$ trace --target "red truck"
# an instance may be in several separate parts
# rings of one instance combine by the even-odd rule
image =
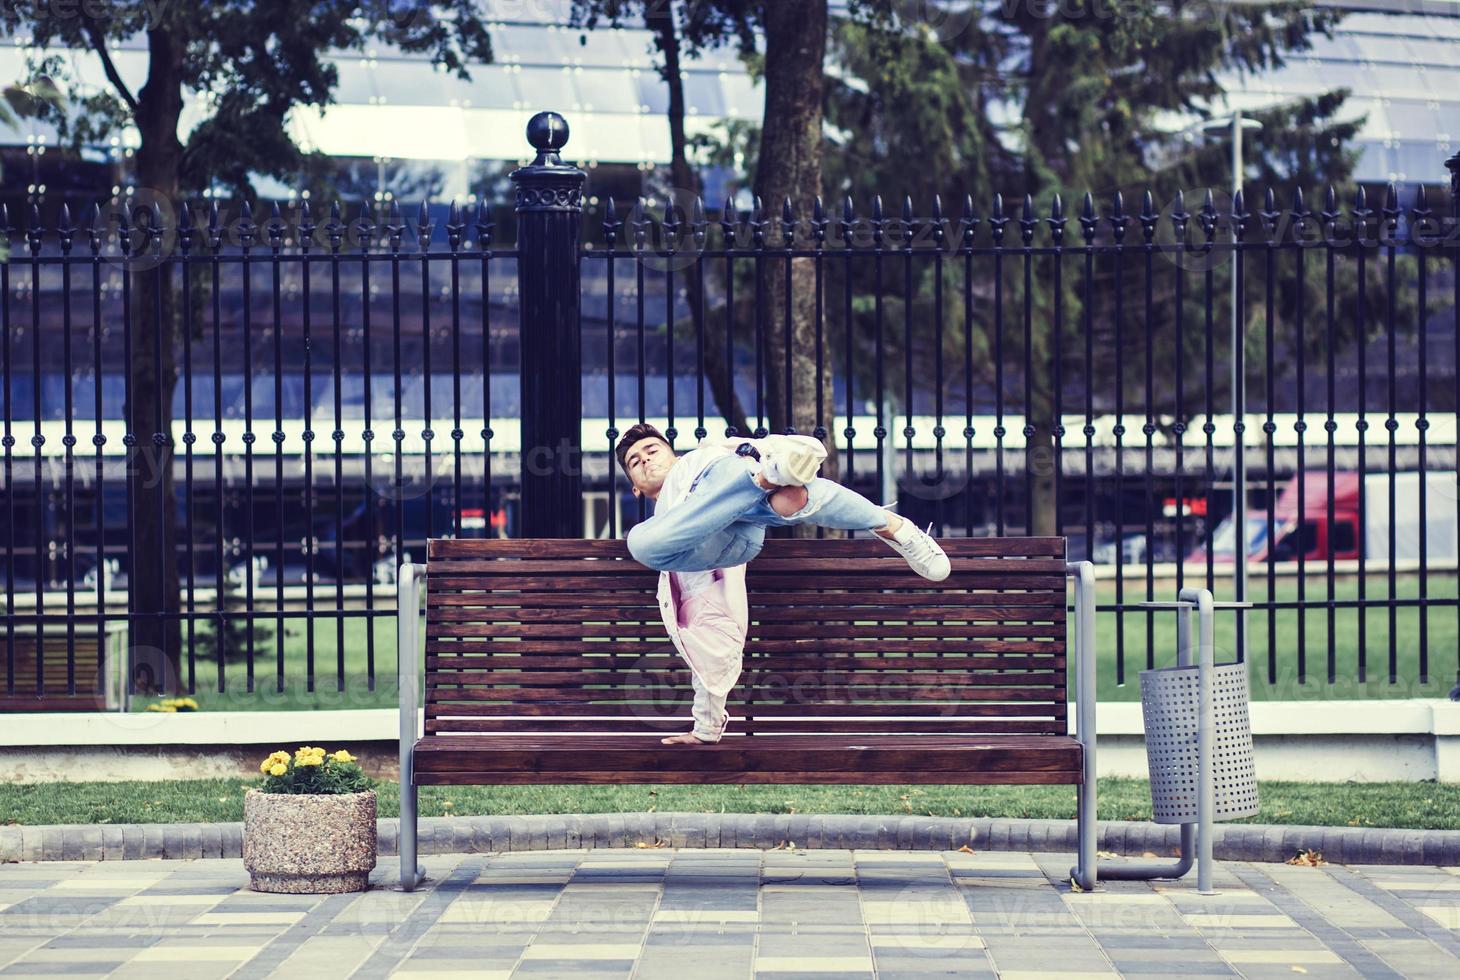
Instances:
[[[1283,484],[1274,507],[1274,561],[1345,559],[1388,560],[1390,533],[1389,502],[1391,473],[1370,473],[1362,478],[1358,472],[1336,471],[1331,486],[1327,470],[1308,470],[1303,473],[1301,499],[1296,475]],[[1425,532],[1428,561],[1454,561],[1457,554],[1457,504],[1456,477],[1454,471],[1430,471],[1424,474],[1426,491],[1423,526],[1420,511],[1420,472],[1392,473],[1395,498],[1395,560],[1418,560],[1420,535]],[[1266,506],[1248,508],[1248,561],[1265,562],[1269,558],[1268,519]],[[1230,514],[1213,532],[1213,555],[1215,563],[1230,563],[1233,559],[1233,523]],[[1204,541],[1187,556],[1187,562],[1205,564],[1206,556]]]

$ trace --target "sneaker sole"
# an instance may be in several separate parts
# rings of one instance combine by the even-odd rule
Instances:
[[[781,461],[784,465],[784,470],[787,475],[799,481],[802,486],[817,476],[825,456],[808,451],[791,453]]]
[[[787,485],[804,485],[816,476],[827,456],[827,452],[820,442],[809,437],[786,437],[793,447],[782,453],[774,453],[772,457],[783,474],[795,482]]]

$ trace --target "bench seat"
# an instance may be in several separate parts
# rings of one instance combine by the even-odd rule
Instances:
[[[1070,736],[806,735],[759,735],[747,737],[728,734],[719,744],[663,746],[656,737],[643,735],[458,735],[428,736],[416,742],[412,761],[417,785],[577,783],[671,783],[1044,784],[1079,784],[1082,777],[1082,745]]]

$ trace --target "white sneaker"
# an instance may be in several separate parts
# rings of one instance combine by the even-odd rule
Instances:
[[[951,572],[951,563],[941,546],[926,532],[917,528],[910,520],[903,518],[901,524],[891,539],[877,533],[878,538],[882,540],[905,558],[911,568],[921,576],[932,581],[941,581],[947,578]]]
[[[784,486],[803,486],[815,478],[828,454],[824,444],[814,437],[801,435],[768,435],[760,439],[748,440],[760,454],[761,474],[768,483]]]

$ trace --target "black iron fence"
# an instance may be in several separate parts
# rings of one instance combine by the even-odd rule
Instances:
[[[1253,605],[1224,641],[1253,662],[1260,696],[1443,693],[1459,669],[1460,609],[1456,589],[1456,407],[1460,400],[1457,251],[1460,155],[1450,160],[1450,200],[1434,187],[1289,199],[1191,196],[1002,202],[764,202],[737,196],[718,209],[674,192],[625,207],[584,194],[584,175],[557,158],[567,126],[539,116],[529,134],[539,158],[515,174],[517,247],[501,248],[490,203],[422,207],[407,221],[396,202],[315,213],[300,202],[258,221],[249,210],[125,198],[17,230],[2,216],[10,258],[0,269],[3,436],[0,566],[6,585],[3,706],[26,709],[112,703],[154,687],[234,704],[393,703],[394,569],[433,537],[535,534],[617,536],[645,513],[610,456],[620,430],[643,418],[660,424],[682,452],[702,436],[798,430],[833,445],[832,475],[947,535],[1059,533],[1102,570],[1102,681],[1116,696],[1133,671],[1169,659],[1169,631],[1140,604],[1195,580]]]

